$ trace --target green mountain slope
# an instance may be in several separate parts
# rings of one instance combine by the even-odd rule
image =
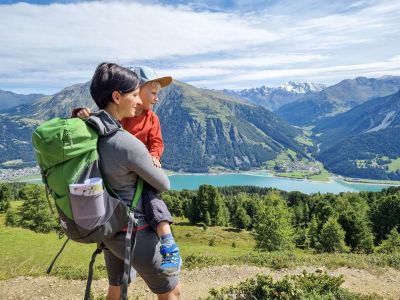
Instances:
[[[354,177],[381,179],[400,179],[400,92],[396,92],[398,93],[385,97],[373,99],[358,106],[347,112],[325,120],[320,122],[313,130],[317,137],[321,152],[316,155],[324,164],[326,168],[335,173],[347,176]]]
[[[165,145],[165,152],[162,159],[163,166],[169,169],[196,172],[204,172],[215,168],[247,170],[251,168],[260,167],[268,160],[274,159],[280,153],[289,149],[295,151],[300,157],[304,155],[301,147],[294,138],[303,132],[287,124],[266,109],[249,104],[218,92],[198,88],[182,83],[176,82],[162,92],[156,111],[160,117]],[[57,116],[69,116],[72,108],[86,106],[94,108],[94,104],[89,95],[89,82],[69,87],[54,95],[41,99],[33,105],[20,106],[7,114],[0,116],[0,122],[10,122],[9,129],[13,134],[21,134],[19,127],[22,121],[31,125],[33,120],[39,122]],[[34,159],[30,144],[30,136],[33,127],[27,127],[21,140],[25,143],[24,150],[15,148],[14,141],[10,136],[4,134],[0,154],[0,162],[15,159],[21,152],[21,157],[26,161]]]
[[[274,159],[280,152],[291,149],[303,156],[303,152],[299,145],[294,139],[301,131],[292,127],[281,120],[268,110],[238,100],[214,91],[199,89],[183,83],[176,83],[165,90],[165,95],[156,110],[162,124],[163,136],[166,146],[163,162],[166,167],[174,170],[195,171],[207,171],[210,166],[234,169],[247,169],[261,166],[268,160]]]
[[[327,169],[334,173],[350,177],[376,179],[381,179],[400,180],[400,147],[399,128],[388,128],[377,132],[372,132],[349,138],[342,141],[334,146],[329,148],[317,155],[318,159],[322,161]]]
[[[25,162],[31,162],[35,159],[33,153],[31,142],[31,137],[33,129],[40,124],[37,120],[23,119],[13,116],[7,116],[3,114],[0,114],[0,163],[8,161],[17,160],[22,160]]]
[[[391,128],[400,127],[400,91],[394,94],[384,97],[375,98],[357,106],[349,111],[330,118],[324,119],[316,123],[316,127],[312,130],[317,137],[322,148],[326,148],[347,138],[369,132],[375,132],[387,128]]]

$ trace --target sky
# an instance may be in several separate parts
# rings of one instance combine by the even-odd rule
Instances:
[[[311,82],[332,85],[344,80],[360,76],[377,77],[388,75],[400,75],[400,0],[328,0],[279,0],[182,1],[158,0],[54,1],[22,1],[0,0],[0,89],[24,94],[33,93],[53,94],[72,84],[87,82],[91,77],[97,65],[105,60],[126,66],[147,65],[155,69],[159,76],[167,75],[198,87],[214,89],[241,89],[262,86],[279,86],[288,81]]]

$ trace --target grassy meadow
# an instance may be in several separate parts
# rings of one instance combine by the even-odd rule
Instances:
[[[324,266],[328,268],[333,268],[345,266],[364,269],[372,269],[379,272],[380,267],[390,267],[400,270],[400,254],[315,254],[310,251],[300,250],[273,252],[260,252],[254,249],[255,242],[251,234],[246,231],[240,231],[231,228],[194,226],[189,224],[186,219],[176,218],[173,231],[181,250],[184,263],[183,268],[194,268],[214,265],[233,264],[238,265],[243,264],[270,267],[275,269],[288,268],[299,266]],[[0,257],[2,257],[2,264],[0,264],[0,281],[18,276],[44,276],[48,266],[66,239],[59,240],[57,233],[42,234],[19,228],[6,227],[4,223],[5,215],[0,213]],[[70,241],[57,261],[51,274],[68,279],[85,279],[87,275],[87,269],[90,257],[95,248],[95,244],[81,244]],[[103,258],[101,254],[97,259],[95,266],[95,278],[106,277]]]

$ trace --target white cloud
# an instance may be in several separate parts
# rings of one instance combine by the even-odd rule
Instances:
[[[274,80],[283,81],[287,78],[295,79],[298,78],[321,82],[321,80],[331,81],[334,80],[339,81],[339,78],[345,79],[360,76],[372,76],[395,75],[400,75],[400,56],[396,56],[386,61],[363,64],[333,66],[321,68],[305,68],[283,69],[273,69],[259,71],[241,72],[240,74],[229,76],[223,76],[218,81],[220,88],[241,87],[245,88],[250,87],[248,83],[255,82],[264,82],[264,85],[267,81]],[[192,80],[191,83],[200,86],[208,86],[216,88],[215,81],[204,79],[206,80],[199,79],[201,80]]]
[[[254,6],[261,8],[256,11],[244,10],[236,3],[235,9],[229,13],[224,12],[196,11],[188,6],[161,5],[153,1],[151,5],[128,1],[103,1],[68,4],[36,5],[21,3],[10,5],[0,5],[0,90],[6,86],[30,86],[38,91],[47,87],[61,88],[74,83],[87,81],[98,63],[108,60],[127,65],[142,63],[153,65],[160,75],[169,73],[176,78],[215,88],[238,85],[256,86],[261,80],[285,81],[298,78],[320,82],[344,79],[344,76],[354,76],[366,74],[396,73],[397,62],[390,64],[390,59],[399,54],[400,40],[400,2],[395,0],[379,1],[372,0],[352,2],[343,1],[328,3],[312,0],[297,2],[283,0],[271,6],[261,7],[261,2]]]
[[[111,59],[123,61],[146,59],[176,55],[200,54],[209,52],[242,48],[246,46],[279,39],[280,37],[265,30],[251,27],[241,20],[232,18],[228,14],[205,13],[196,13],[191,11],[175,9],[171,7],[151,6],[134,3],[102,2],[88,2],[68,5],[56,4],[45,6],[38,6],[21,3],[15,5],[3,6],[0,12],[1,43],[9,47],[2,47],[1,54],[11,56],[9,61],[13,66],[21,57],[21,50],[25,55],[25,64],[19,65],[36,66],[41,63],[54,63],[58,64],[66,60],[73,62],[98,61],[102,59]]]

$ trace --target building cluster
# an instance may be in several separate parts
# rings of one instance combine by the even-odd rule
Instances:
[[[38,175],[40,175],[40,169],[37,165],[36,167],[29,167],[18,169],[0,169],[0,182],[3,181],[14,181],[19,180],[23,177],[33,176]]]
[[[292,162],[288,162],[282,163],[276,166],[275,167],[275,171],[282,172],[305,172],[316,173],[320,172],[320,168],[317,163],[306,163],[299,161],[294,161]]]

